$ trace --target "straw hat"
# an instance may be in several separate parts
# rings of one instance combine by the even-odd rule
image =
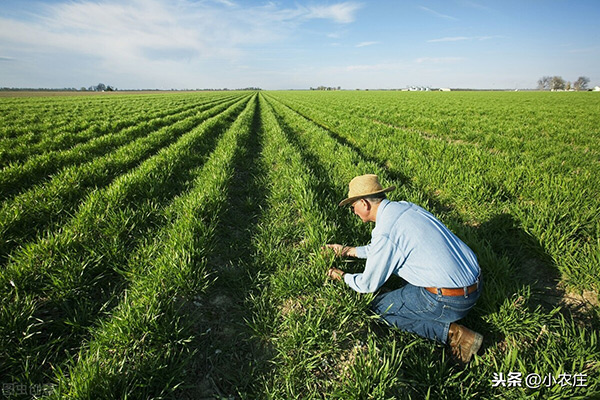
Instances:
[[[391,191],[397,188],[394,185],[384,189],[379,182],[377,175],[373,174],[365,174],[367,175],[358,176],[352,179],[349,184],[349,188],[348,197],[339,203],[339,206],[350,204],[361,198],[367,197],[374,195]]]

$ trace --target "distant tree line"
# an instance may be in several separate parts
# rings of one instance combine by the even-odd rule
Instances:
[[[102,84],[104,83],[99,83],[99,84],[88,87],[87,89],[84,87],[81,88],[81,91],[115,91],[118,89],[115,87],[111,87],[113,86]]]
[[[589,77],[581,76],[577,80],[572,83],[568,81],[565,81],[562,77],[558,76],[544,76],[538,80],[538,89],[541,90],[574,90],[578,91],[587,90],[587,86],[590,81]]]

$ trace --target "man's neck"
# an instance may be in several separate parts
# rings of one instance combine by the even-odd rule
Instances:
[[[369,219],[367,219],[371,222],[376,222],[377,213],[380,205],[381,205],[381,202],[373,204],[371,204],[371,209],[369,215]]]

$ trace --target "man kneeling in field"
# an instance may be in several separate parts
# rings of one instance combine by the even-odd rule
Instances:
[[[475,304],[481,293],[482,288],[481,271],[474,252],[430,213],[417,205],[407,202],[393,202],[386,199],[385,193],[394,190],[394,186],[383,189],[376,175],[370,174],[356,177],[350,182],[348,198],[340,202],[339,206],[350,205],[363,222],[375,222],[370,245],[358,247],[349,247],[338,244],[327,244],[339,257],[367,258],[364,273],[351,274],[332,267],[328,272],[328,277],[335,280],[342,280],[357,292],[364,293],[376,292],[393,273],[406,280],[407,284],[399,289],[378,295],[372,303],[373,310],[390,324],[399,328],[449,345],[455,358],[466,364],[481,347],[482,335],[454,322],[464,317]]]

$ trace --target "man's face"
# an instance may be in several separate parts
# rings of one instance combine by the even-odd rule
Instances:
[[[359,199],[353,203],[351,207],[352,207],[354,213],[360,217],[363,222],[367,222],[368,220],[370,205],[365,199]]]

